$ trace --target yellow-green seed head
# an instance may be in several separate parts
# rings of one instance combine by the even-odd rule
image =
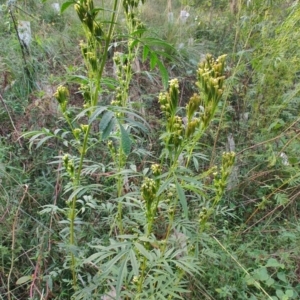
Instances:
[[[148,208],[150,207],[152,203],[156,196],[156,184],[154,180],[150,178],[146,177],[143,182],[141,188],[141,194],[143,198],[146,202]]]
[[[173,113],[175,113],[176,109],[178,105],[179,99],[179,83],[177,78],[170,80],[169,95],[170,103],[170,107]]]
[[[67,154],[66,153],[63,157],[63,161],[65,168],[67,168],[69,160],[69,155]]]
[[[161,165],[157,164],[153,164],[151,167],[151,169],[153,173],[154,176],[158,176],[161,175],[162,169]]]
[[[80,128],[76,128],[73,130],[73,134],[76,139],[79,139],[79,136],[81,132],[81,129]]]
[[[85,124],[82,124],[80,125],[83,132],[86,133],[88,129],[89,126]]]
[[[54,94],[54,96],[57,100],[60,105],[62,112],[65,113],[66,109],[66,104],[67,106],[69,96],[69,92],[67,88],[63,86],[59,86]]]

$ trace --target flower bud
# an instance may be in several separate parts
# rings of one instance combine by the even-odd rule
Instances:
[[[153,173],[154,176],[158,176],[161,175],[162,170],[161,165],[157,164],[153,164],[151,167],[151,169]]]
[[[79,137],[80,133],[81,133],[81,129],[80,128],[76,128],[73,130],[73,134],[76,140],[77,139],[78,141]]]

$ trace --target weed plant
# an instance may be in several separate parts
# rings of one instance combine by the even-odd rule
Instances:
[[[57,129],[53,132],[47,129],[40,132],[30,132],[24,135],[39,147],[51,138],[56,137],[66,146],[75,150],[58,156],[57,162],[62,168],[61,172],[66,179],[63,190],[66,197],[66,207],[59,208],[55,205],[45,205],[42,212],[63,212],[66,218],[60,222],[70,226],[62,228],[60,235],[62,239],[60,245],[65,257],[65,267],[70,270],[72,279],[70,283],[76,299],[97,299],[110,296],[127,299],[158,299],[181,298],[188,290],[185,277],[200,274],[201,270],[197,256],[199,250],[197,240],[205,230],[210,217],[219,210],[219,203],[226,186],[230,170],[234,162],[234,153],[224,153],[220,169],[215,166],[203,174],[197,175],[192,171],[199,163],[194,151],[214,116],[223,93],[225,54],[216,60],[210,55],[200,64],[197,73],[198,78],[197,82],[198,92],[191,97],[184,111],[185,118],[179,114],[179,83],[177,79],[171,79],[168,91],[160,94],[159,101],[161,110],[164,115],[165,132],[161,136],[162,150],[159,161],[150,161],[138,172],[133,153],[140,155],[143,151],[137,148],[142,133],[147,134],[147,125],[141,117],[129,108],[128,99],[130,84],[132,77],[132,64],[139,51],[140,41],[145,29],[138,17],[138,1],[114,1],[109,20],[98,19],[96,14],[104,8],[97,9],[91,0],[77,2],[74,6],[85,32],[86,40],[80,44],[86,67],[86,76],[77,76],[81,81],[80,90],[84,99],[83,109],[75,117],[68,106],[70,94],[66,86],[59,86],[55,95],[69,130]],[[126,52],[114,54],[116,86],[113,100],[109,106],[99,106],[98,101],[105,82],[104,72],[109,46],[113,37],[116,18],[121,4],[126,21],[128,33]],[[87,232],[90,221],[90,215],[97,213],[101,224],[103,217],[107,222],[107,233],[100,231],[97,238],[91,236],[89,240],[82,231]],[[98,161],[91,161],[89,153],[94,151],[99,147],[106,147],[111,161],[104,165],[100,156],[96,156]],[[99,179],[101,183],[90,182],[86,175],[95,175],[100,172]],[[202,180],[211,175],[213,179],[211,186],[204,187]],[[196,211],[189,211],[188,200],[193,200]],[[109,180],[115,187],[115,193],[105,186]],[[89,242],[84,248],[80,244],[81,238]],[[93,132],[95,122],[100,132]],[[64,3],[63,10],[73,3]],[[94,271],[86,272],[88,266]],[[163,226],[162,230],[158,230],[158,226]]]

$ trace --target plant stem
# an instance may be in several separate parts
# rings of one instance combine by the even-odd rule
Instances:
[[[120,233],[123,234],[122,214],[122,204],[120,201],[118,204],[118,213],[117,218],[119,225],[118,225]],[[117,182],[117,196],[119,201],[122,194],[123,183],[122,182],[122,175],[118,175]],[[118,173],[120,172],[123,166],[122,161],[123,156],[123,152],[121,147],[119,147],[119,153],[118,158],[119,156],[119,162]]]

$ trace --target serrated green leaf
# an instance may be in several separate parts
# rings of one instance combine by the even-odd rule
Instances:
[[[107,127],[110,121],[114,116],[114,113],[110,111],[106,111],[108,112],[105,112],[101,119],[99,126],[99,130],[102,131],[104,131]]]
[[[125,129],[121,123],[119,123],[121,134],[121,146],[123,151],[125,155],[129,155],[129,154],[131,150],[131,142],[130,137],[128,133]]]
[[[146,37],[142,39],[142,41],[143,43],[148,45],[149,46],[159,46],[165,49],[175,49],[172,45],[165,41],[165,40],[153,37]]]
[[[143,49],[142,58],[142,62],[144,62],[147,58],[149,53],[149,49],[150,50],[148,46],[145,45]]]
[[[102,133],[102,140],[104,140],[108,137],[111,132],[113,128],[115,123],[114,118],[114,113],[110,111],[106,111],[108,112],[105,112],[101,119],[99,126],[99,129]]]
[[[144,132],[142,133],[148,133],[149,131],[148,127],[143,124],[143,123],[133,120],[129,118],[125,118],[126,121],[131,128],[137,128],[142,131]]]
[[[151,52],[150,55],[150,68],[152,71],[157,64],[158,60],[158,59],[157,55],[153,52]]]
[[[162,82],[165,90],[166,88],[167,90],[169,79],[169,77],[168,72],[166,68],[160,60],[157,60],[157,64],[160,71],[160,72],[162,78]]]
[[[94,111],[89,120],[89,124],[90,124],[100,115],[106,110],[107,110],[107,107],[102,106],[100,107],[99,107]]]

